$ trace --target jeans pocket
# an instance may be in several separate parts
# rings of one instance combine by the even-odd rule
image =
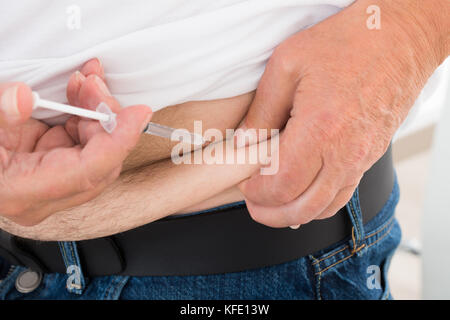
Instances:
[[[393,299],[390,292],[390,288],[388,278],[388,274],[391,261],[401,240],[401,231],[400,226],[397,220],[395,219],[385,228],[386,232],[375,232],[375,235],[368,237],[367,244],[371,251],[369,258],[373,259],[377,263],[381,257],[382,260],[377,264],[373,264],[377,270],[368,270],[368,275],[367,286],[372,290],[379,288],[382,293],[379,298],[381,300],[389,300]]]
[[[311,255],[311,264],[315,278],[315,289],[317,299],[344,299],[348,300],[359,299],[372,300],[387,299],[391,298],[388,280],[388,272],[391,259],[400,241],[401,235],[400,227],[395,219],[391,219],[374,232],[369,234],[365,239],[365,245],[359,254],[353,250],[351,241],[340,245],[327,252],[323,251],[315,255]]]

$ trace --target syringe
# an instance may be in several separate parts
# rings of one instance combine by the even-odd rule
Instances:
[[[80,108],[48,100],[41,99],[38,93],[33,92],[34,104],[32,109],[43,108],[53,110],[99,121],[103,128],[109,133],[113,132],[116,126],[116,114],[112,112],[106,103],[102,103],[97,107],[96,111]],[[143,131],[143,133],[157,136],[169,139],[175,141],[190,143],[194,145],[204,145],[204,138],[199,134],[190,132],[186,130],[177,129],[151,122],[150,121]],[[181,134],[172,134],[177,130]]]

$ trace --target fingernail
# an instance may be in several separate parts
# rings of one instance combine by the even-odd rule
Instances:
[[[86,78],[81,72],[77,71],[75,73],[75,77],[76,81],[80,83],[84,82]]]
[[[18,98],[17,100],[18,92],[18,86],[11,86],[13,87],[8,87],[2,94],[0,98],[0,109],[3,114],[8,117],[8,120],[11,120],[20,119],[21,116],[18,107]]]
[[[295,226],[290,226],[290,228],[294,230],[299,229],[299,227],[302,225],[293,225]]]
[[[111,96],[111,94],[108,88],[101,78],[96,75],[94,75],[94,81],[95,81],[97,85],[99,90],[106,96]]]
[[[100,59],[99,58],[95,58],[97,61],[101,69],[102,67],[103,69],[103,65]]]

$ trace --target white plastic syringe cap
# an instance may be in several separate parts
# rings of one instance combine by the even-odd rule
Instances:
[[[102,102],[98,105],[98,106],[96,110],[98,112],[109,115],[109,120],[105,121],[100,121],[100,123],[106,132],[111,133],[113,132],[117,124],[116,118],[116,114],[112,112],[112,111],[106,103]]]

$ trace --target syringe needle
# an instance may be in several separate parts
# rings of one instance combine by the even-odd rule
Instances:
[[[149,122],[143,132],[144,133],[153,135],[169,139],[173,141],[179,141],[193,144],[194,145],[204,145],[204,140],[202,136],[198,134],[189,132],[189,131],[182,129],[177,129],[155,123]],[[174,131],[179,131],[181,135],[173,135]],[[187,140],[186,140],[186,136],[190,137]]]
[[[116,125],[116,114],[112,112],[108,105],[102,102],[97,108],[96,111],[89,110],[47,100],[41,99],[37,93],[33,91],[34,104],[33,109],[38,108],[43,108],[79,116],[99,121],[105,130],[110,133],[113,131]],[[150,121],[142,133],[144,133],[166,138],[174,141],[178,141],[190,143],[194,145],[203,145],[204,141],[202,136],[198,134],[192,133],[184,129],[177,129],[158,124],[151,122]],[[180,135],[173,135],[171,134],[178,130],[179,130]],[[186,138],[187,135],[190,138]]]

